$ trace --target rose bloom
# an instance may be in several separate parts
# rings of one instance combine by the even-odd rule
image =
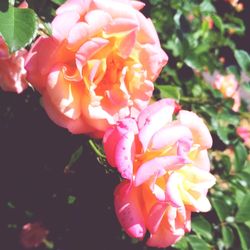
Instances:
[[[47,234],[48,236],[48,230],[47,230],[44,228],[38,223],[28,223],[23,226],[20,236],[20,242],[23,247],[28,249],[40,246],[43,241],[44,239],[45,241]]]
[[[147,106],[153,91],[153,82],[159,74],[162,68],[167,62],[167,56],[161,48],[157,34],[151,20],[142,15],[139,11],[144,5],[142,2],[126,0],[67,0],[56,12],[56,16],[52,23],[52,37],[40,37],[31,49],[26,66],[28,73],[28,79],[31,83],[42,95],[43,105],[51,119],[59,125],[66,128],[73,133],[89,133],[95,136],[102,136],[107,127],[128,116],[137,116],[140,110]]]
[[[225,76],[218,74],[212,84],[212,86],[220,91],[224,97],[234,99],[234,104],[232,108],[236,113],[239,110],[240,106],[240,97],[238,89],[239,85],[234,75],[232,74],[227,75]]]
[[[26,71],[24,67],[26,55],[27,55],[27,51],[24,49],[22,49],[11,54],[10,55],[8,49],[7,45],[1,36],[0,37],[0,87],[5,91],[9,91],[13,92],[20,93],[25,89],[27,88],[26,75]]]
[[[248,119],[244,119],[240,121],[240,125],[237,129],[236,127],[236,132],[240,138],[241,137],[243,140],[245,145],[250,148],[250,121],[246,120]]]
[[[145,108],[140,114],[137,121],[131,118],[124,119],[106,131],[103,140],[104,148],[107,158],[112,167],[116,167],[125,180],[115,189],[115,208],[117,216],[124,230],[132,237],[142,239],[147,230],[151,233],[146,245],[158,247],[166,247],[173,244],[183,236],[185,232],[190,231],[190,218],[191,212],[205,212],[210,210],[211,206],[206,196],[208,189],[215,184],[215,178],[209,173],[210,165],[207,151],[212,145],[212,138],[202,119],[192,112],[182,110],[178,111],[173,99],[163,99]],[[178,113],[177,118],[173,119],[177,109]]]

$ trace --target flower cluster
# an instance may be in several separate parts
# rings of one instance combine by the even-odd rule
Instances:
[[[214,88],[219,90],[222,94],[223,96],[227,98],[231,98],[234,100],[234,104],[232,108],[236,113],[239,110],[240,106],[240,95],[238,89],[239,85],[234,75],[233,74],[223,75],[217,74],[214,81],[212,84]]]
[[[143,109],[137,120],[129,118],[108,129],[103,140],[105,152],[109,163],[119,171],[125,180],[115,189],[115,210],[121,224],[127,233],[132,237],[142,239],[148,229],[150,236],[146,244],[150,246],[165,247],[174,243],[190,230],[190,220],[191,212],[207,212],[211,207],[206,195],[209,188],[215,184],[215,178],[209,173],[210,167],[207,150],[212,146],[212,140],[209,131],[201,118],[192,112],[180,110],[175,120],[174,118],[176,105],[173,99],[163,99]]]
[[[172,99],[163,99],[148,106],[154,87],[153,83],[168,60],[167,56],[161,48],[158,37],[152,22],[139,11],[145,5],[139,1],[121,0],[68,0],[56,10],[56,16],[52,23],[52,36],[39,36],[26,56],[26,50],[21,50],[11,55],[8,54],[8,49],[4,41],[0,38],[0,83],[3,89],[20,93],[27,85],[25,77],[36,90],[40,92],[43,105],[49,116],[54,122],[75,134],[88,134],[94,137],[103,137],[103,144],[107,159],[111,166],[117,168],[124,180],[116,188],[114,196],[115,211],[122,226],[131,237],[142,239],[147,230],[151,233],[146,245],[160,247],[165,247],[177,242],[191,227],[191,212],[207,212],[211,207],[206,196],[209,188],[215,184],[215,178],[209,173],[210,165],[207,151],[212,145],[212,138],[204,122],[193,112],[181,110]],[[39,245],[48,233],[37,225],[26,225],[22,238],[23,245]],[[220,78],[215,83],[215,87],[221,90],[226,97],[234,97],[236,89],[233,79],[229,77],[225,80]],[[38,237],[30,233],[34,227],[39,232]],[[232,85],[231,89],[225,87],[224,81]],[[30,237],[35,240],[30,244]],[[210,19],[204,20],[209,22],[213,25]]]
[[[25,58],[27,55],[27,51],[24,49],[18,51],[12,54],[9,53],[8,48],[4,40],[0,37],[0,87],[5,91],[9,91],[13,92],[20,93],[25,89],[26,89],[28,85],[26,79],[26,71],[24,67],[25,62]]]

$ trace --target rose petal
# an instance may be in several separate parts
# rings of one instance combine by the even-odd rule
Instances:
[[[155,150],[160,149],[164,147],[169,145],[170,146],[174,145],[177,141],[185,137],[190,138],[192,138],[192,134],[190,130],[186,127],[185,126],[174,123],[173,123],[168,126],[161,129],[153,135],[152,139],[151,140],[150,148],[154,149]]]
[[[80,72],[82,72],[82,69],[83,67],[86,63],[88,59],[89,59],[96,53],[106,46],[109,42],[108,40],[100,38],[93,38],[82,45],[76,54],[76,64],[79,71]]]
[[[93,0],[68,0],[63,4],[56,10],[56,14],[59,15],[60,15],[66,12],[72,12],[70,11],[77,12],[82,15],[86,14],[85,13],[89,8],[92,1]]]
[[[138,127],[140,131],[139,134],[139,138],[143,146],[145,152],[147,148],[152,136],[160,129],[162,128],[168,123],[172,120],[172,116],[174,111],[174,101],[171,99],[163,99],[159,101],[152,104],[143,110],[140,114],[138,118]]]
[[[118,185],[118,186],[115,191],[114,196],[115,200],[114,198],[115,211],[119,221],[122,226],[128,235],[134,238],[139,238],[139,239],[143,238],[146,232],[146,229],[141,207],[139,203],[139,199],[137,198],[138,194],[137,190],[131,186],[129,182],[123,182]]]
[[[51,25],[52,25],[52,31],[53,37],[55,37],[58,41],[62,41],[67,38],[71,30],[76,24],[80,18],[80,16],[77,12],[69,11],[71,12],[66,12],[60,15],[57,15],[54,19]]]
[[[164,215],[165,215],[166,207],[167,205],[164,203],[156,203],[152,208],[147,218],[147,227],[151,234],[154,234],[158,230],[161,223]]]
[[[201,118],[196,115],[195,113],[184,110],[182,110],[179,112],[178,119],[182,125],[186,126],[192,131],[194,143],[200,144],[202,148],[211,148],[212,144],[212,138],[210,133],[207,127]]]
[[[135,185],[138,186],[142,184],[146,181],[151,177],[155,175],[157,175],[157,177],[159,177],[163,176],[166,172],[166,171],[178,169],[179,168],[186,163],[184,158],[177,156],[165,156],[163,157],[156,157],[151,160],[147,161],[141,165],[136,174],[135,179]]]
[[[87,121],[83,121],[81,117],[76,120],[73,120],[68,118],[58,111],[50,99],[50,98],[45,92],[42,98],[42,100],[43,106],[51,120],[52,120],[59,126],[66,128],[72,133],[74,134],[91,133],[93,129],[85,122]]]

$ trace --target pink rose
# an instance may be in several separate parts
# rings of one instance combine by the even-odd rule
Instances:
[[[208,129],[200,117],[192,112],[181,110],[174,121],[173,116],[177,109],[173,99],[164,99],[150,105],[141,112],[137,120],[128,118],[107,130],[103,139],[104,149],[109,163],[121,173],[122,177],[128,180],[119,185],[115,193],[115,203],[116,213],[121,224],[129,235],[136,238],[143,238],[147,228],[151,234],[147,244],[151,246],[165,247],[174,243],[190,229],[190,212],[205,212],[210,210],[211,206],[206,196],[208,189],[215,184],[215,178],[209,173],[210,165],[207,151],[212,145],[212,139]]]
[[[160,46],[159,40],[151,20],[142,15],[139,11],[144,5],[142,2],[126,0],[67,0],[56,12],[56,16],[52,23],[53,37],[40,37],[33,46],[30,51],[26,66],[28,73],[28,79],[32,84],[42,95],[43,105],[51,119],[59,125],[66,128],[73,133],[89,133],[95,136],[102,136],[107,127],[128,116],[137,116],[140,110],[146,107],[152,95],[153,87],[153,82],[159,74],[162,68],[167,62],[167,56]]]
[[[240,95],[238,90],[239,86],[239,85],[234,75],[232,74],[227,75],[225,76],[218,74],[215,79],[215,80],[212,85],[215,89],[217,89],[221,92],[224,97],[234,99],[234,104],[232,109],[236,112],[239,110],[240,106]]]
[[[0,35],[0,87],[5,91],[9,91],[13,92],[20,93],[25,89],[27,88],[26,75],[26,71],[24,67],[25,62],[25,58],[28,52],[24,49],[22,49],[13,53],[14,54],[9,54],[7,45],[6,44],[2,37]]]
[[[48,235],[48,230],[47,230],[44,228],[38,223],[28,223],[23,226],[20,236],[20,242],[23,247],[28,249],[32,248],[37,247],[45,240],[47,235]]]
[[[114,203],[116,214],[120,223],[127,234],[131,237],[141,239],[145,236],[147,229],[150,233],[150,236],[146,243],[148,246],[165,248],[166,247],[173,244],[181,238],[185,233],[190,231],[191,227],[190,217],[192,212],[185,207],[175,207],[165,202],[160,202],[150,189],[150,187],[146,184],[136,187],[127,181],[122,181],[116,188],[114,195],[115,198]]]
[[[246,119],[244,119],[240,121],[240,126],[236,129],[236,133],[239,134],[237,135],[243,139],[245,145],[250,148],[250,121]]]

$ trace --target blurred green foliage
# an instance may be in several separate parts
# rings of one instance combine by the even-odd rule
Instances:
[[[228,5],[229,12],[219,13],[218,1],[206,0],[202,1],[168,0],[150,0],[151,7],[150,14],[159,34],[162,45],[169,55],[169,62],[157,82],[156,97],[171,97],[180,102],[183,108],[193,110],[205,119],[213,136],[214,142],[210,156],[212,163],[212,171],[217,179],[217,183],[212,189],[209,195],[213,207],[211,212],[204,214],[194,214],[192,220],[192,233],[186,236],[173,247],[177,249],[191,249],[195,250],[206,249],[240,249],[245,250],[250,249],[250,168],[250,164],[248,160],[249,150],[236,134],[236,129],[243,118],[250,120],[249,112],[243,99],[239,113],[232,111],[233,100],[224,98],[218,91],[212,88],[210,84],[206,82],[203,76],[203,71],[212,74],[217,71],[223,74],[233,73],[240,82],[240,71],[250,76],[250,58],[247,52],[237,47],[237,43],[233,40],[233,36],[243,36],[245,31],[245,25],[242,19],[238,17],[238,13],[227,3],[223,1],[223,5]],[[241,87],[248,84],[241,82]],[[233,55],[228,59],[228,54]],[[223,57],[225,61],[219,58]]]

